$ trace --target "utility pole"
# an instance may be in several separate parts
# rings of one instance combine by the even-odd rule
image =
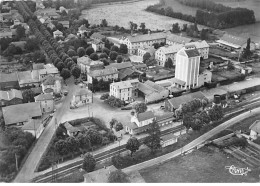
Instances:
[[[18,159],[16,154],[15,152],[15,157],[16,165],[16,169],[18,172]]]

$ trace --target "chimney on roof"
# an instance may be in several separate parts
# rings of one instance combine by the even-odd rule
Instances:
[[[151,31],[149,29],[148,31],[148,35],[151,35]]]

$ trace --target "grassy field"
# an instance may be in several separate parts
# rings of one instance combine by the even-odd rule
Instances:
[[[246,168],[246,165],[240,162],[232,157],[228,157],[217,149],[207,148],[209,147],[203,147],[202,149],[194,151],[186,156],[180,156],[175,158],[168,162],[161,165],[148,168],[140,171],[141,176],[142,175],[146,182],[151,183],[200,183],[232,183],[251,182],[255,182],[259,181],[258,174],[259,176],[259,170],[253,170],[249,172],[247,176],[235,176],[230,174],[228,170],[224,167],[233,165],[242,168]]]

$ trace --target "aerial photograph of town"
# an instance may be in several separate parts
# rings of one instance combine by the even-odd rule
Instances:
[[[0,183],[196,183],[260,183],[260,0],[0,0]]]

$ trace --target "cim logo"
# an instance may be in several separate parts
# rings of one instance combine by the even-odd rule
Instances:
[[[243,175],[247,176],[247,173],[251,171],[252,170],[247,167],[248,168],[240,168],[236,167],[233,165],[230,166],[225,166],[225,168],[229,170],[229,172],[233,175]]]

